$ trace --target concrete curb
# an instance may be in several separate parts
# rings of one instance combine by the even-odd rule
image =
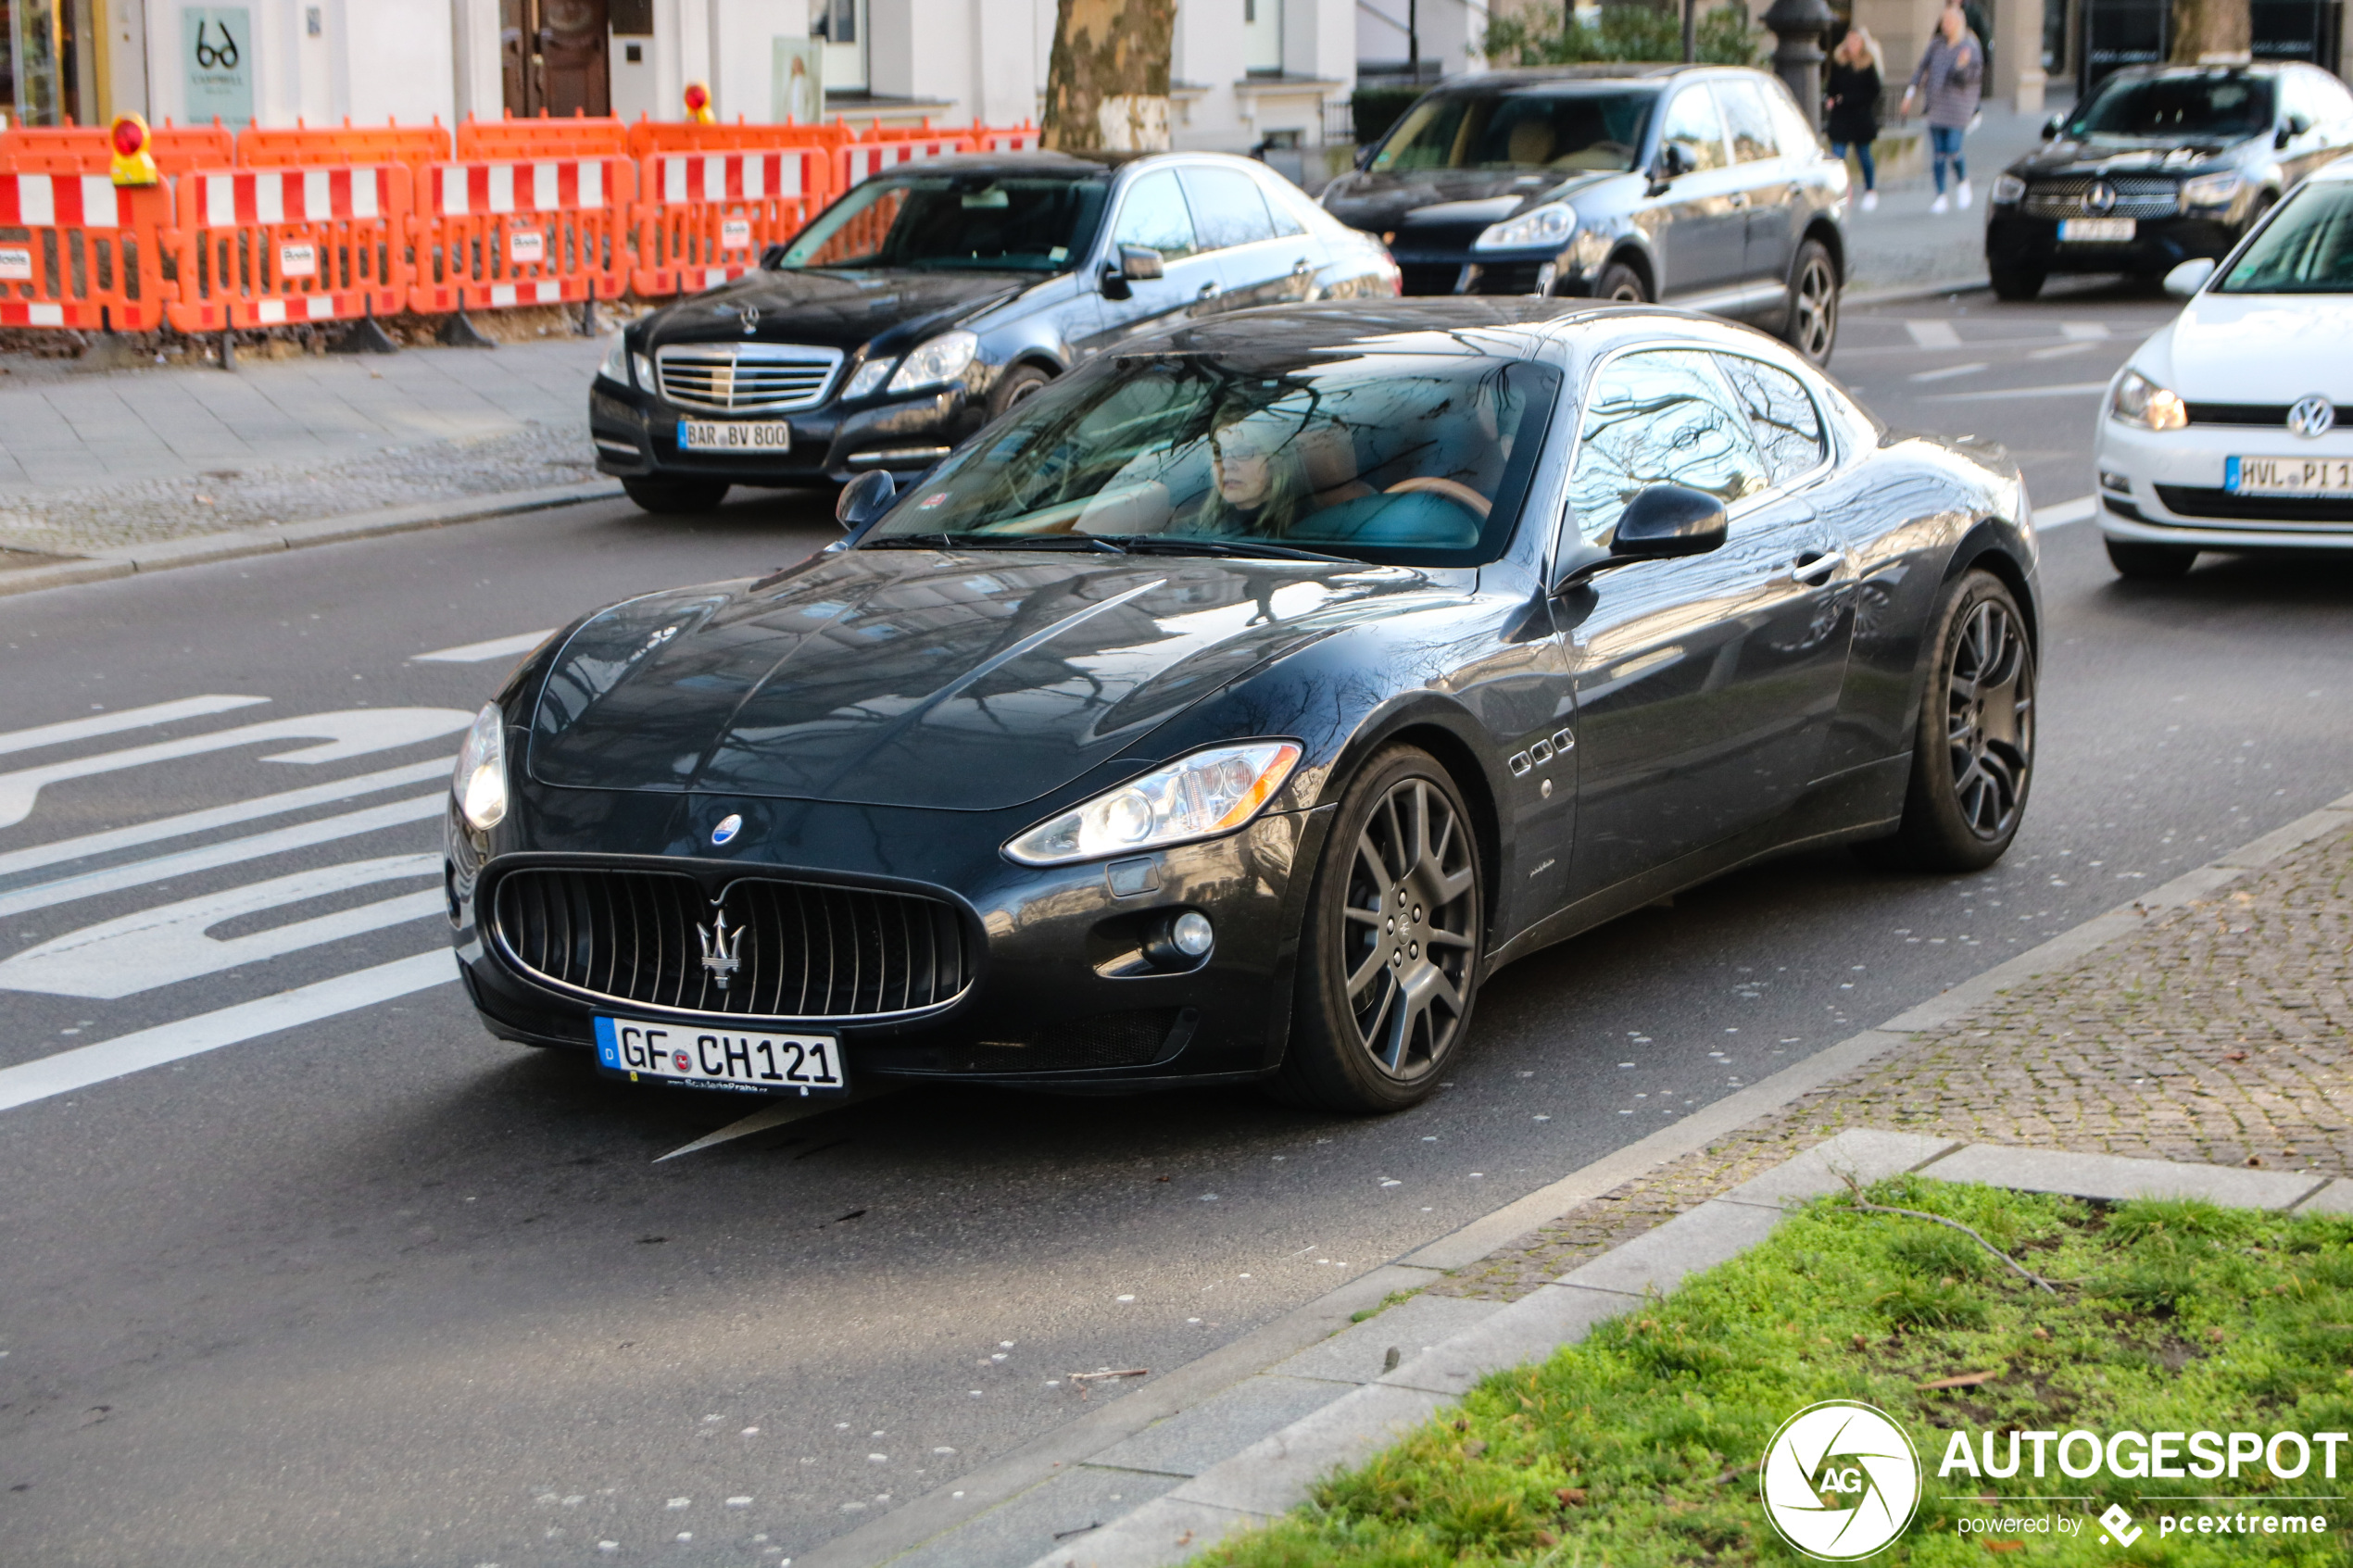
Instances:
[[[2158,913],[2194,901],[2329,833],[2353,827],[2351,793],[1906,1010],[1363,1275],[1194,1361],[857,1529],[795,1556],[799,1568],[868,1568],[893,1562],[956,1563],[959,1537],[1084,1462],[1108,1463],[1111,1450],[1164,1422],[1194,1412],[1331,1339],[1348,1339],[1351,1316],[1399,1290],[1415,1290],[1599,1197],[1907,1046],[1913,1034],[1939,1027],[2029,979],[2075,965]],[[1196,1475],[1088,1539],[1085,1556],[1051,1555],[1038,1568],[1120,1568],[1180,1561],[1228,1529],[1257,1521],[1259,1509],[1191,1490]],[[1919,1162],[1947,1157],[1954,1146],[1905,1134],[1847,1131],[1710,1203],[1746,1205],[1827,1191],[1807,1173],[1841,1160],[1862,1180],[1915,1167],[1887,1162],[1931,1142]],[[1616,1314],[1598,1308],[1604,1291],[1621,1297],[1630,1273],[1603,1286],[1598,1260],[1466,1332],[1457,1361],[1485,1334],[1529,1347],[1540,1323],[1565,1334],[1585,1313]],[[2314,1210],[2353,1212],[2353,1181],[2306,1182],[2301,1201]],[[2097,1196],[2130,1196],[2172,1189],[2130,1188],[2135,1171],[2109,1172]],[[1432,1356],[1456,1342],[1451,1338],[1411,1363],[1419,1391],[1435,1396]],[[1360,1403],[1369,1421],[1416,1423],[1410,1405]],[[1714,1209],[1705,1223],[1741,1233],[1739,1219]],[[1687,1214],[1626,1245],[1630,1248],[1683,1223]],[[2116,1166],[2181,1169],[2159,1161],[2116,1160]],[[2221,1172],[2280,1183],[2279,1173]],[[1189,1542],[1173,1557],[1159,1544],[1181,1537]]]
[[[2353,1184],[2306,1175],[1981,1145],[1872,1129],[1850,1129],[1552,1281],[1482,1322],[1225,1460],[1086,1538],[1038,1559],[1030,1568],[1163,1568],[1188,1560],[1230,1534],[1271,1521],[1303,1501],[1318,1479],[1365,1460],[1458,1399],[1486,1376],[1547,1359],[1599,1324],[1673,1290],[1684,1278],[1730,1261],[1767,1238],[1790,1207],[1839,1191],[1848,1178],[1866,1184],[1910,1171],[1944,1180],[2112,1201],[2141,1197],[2191,1197],[2230,1206],[2276,1210],[2339,1211],[2330,1190]]]
[[[1869,307],[1991,289],[1990,277],[1979,276],[1940,283],[1906,285],[1843,295],[1840,302],[1842,308],[1849,307]]]
[[[561,486],[462,498],[316,520],[273,527],[254,527],[151,544],[112,547],[93,552],[86,558],[0,573],[0,596],[322,545],[432,528],[618,496],[623,493],[618,481],[600,479]]]

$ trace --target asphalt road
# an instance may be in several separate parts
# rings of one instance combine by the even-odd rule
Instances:
[[[1420,1110],[1375,1123],[1319,1120],[1236,1091],[1099,1101],[949,1089],[914,1090],[656,1163],[747,1107],[598,1081],[579,1061],[492,1041],[443,973],[404,961],[443,952],[433,814],[457,727],[494,688],[510,654],[459,663],[417,655],[549,628],[597,600],[776,566],[823,541],[831,525],[809,501],[757,500],[688,526],[608,504],[0,601],[0,1560],[51,1565],[769,1563],[874,1519],[1076,1412],[1072,1371],[1175,1367],[1354,1275],[2331,798],[2353,781],[2353,564],[2209,562],[2181,584],[2122,585],[2084,522],[2048,533],[2041,758],[2027,828],[2001,867],[1967,879],[1884,876],[1834,853],[1756,868],[1520,963],[1491,984],[1453,1084]],[[2083,495],[2095,387],[2170,307],[2144,295],[2057,288],[2043,304],[2003,308],[1982,295],[1851,312],[1837,367],[1889,419],[2012,443],[2044,506]],[[258,699],[205,713],[137,711],[205,696]]]

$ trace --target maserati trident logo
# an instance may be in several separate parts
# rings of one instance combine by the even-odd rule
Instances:
[[[2291,433],[2308,438],[2317,438],[2327,433],[2335,424],[2335,412],[2333,403],[2327,396],[2316,394],[2301,397],[2291,406],[2286,417],[2286,426]]]
[[[701,949],[701,964],[713,978],[722,993],[726,990],[731,978],[741,967],[740,949],[744,933],[741,927],[730,931],[723,909],[715,911],[712,924],[698,927]]]

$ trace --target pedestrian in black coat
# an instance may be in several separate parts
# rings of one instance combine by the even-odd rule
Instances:
[[[1871,149],[1879,132],[1877,111],[1882,85],[1878,45],[1864,28],[1853,25],[1834,49],[1825,88],[1825,131],[1834,155],[1843,157],[1853,146],[1863,179],[1864,191],[1858,205],[1862,211],[1873,210],[1877,205],[1875,159]]]

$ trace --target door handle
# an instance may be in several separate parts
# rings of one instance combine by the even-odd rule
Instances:
[[[1730,197],[1730,205],[1736,208],[1745,208],[1749,204],[1749,197],[1745,192],[1733,192]]]
[[[1791,567],[1789,575],[1793,581],[1812,585],[1821,585],[1845,561],[1845,555],[1842,550],[1818,554],[1810,552],[1803,556]]]
[[[1295,262],[1291,271],[1294,276],[1304,277],[1313,271],[1312,263],[1306,258],[1302,257]]]
[[[1220,285],[1214,280],[1202,284],[1199,289],[1197,297],[1203,298],[1209,298],[1214,296],[1220,293]]]

